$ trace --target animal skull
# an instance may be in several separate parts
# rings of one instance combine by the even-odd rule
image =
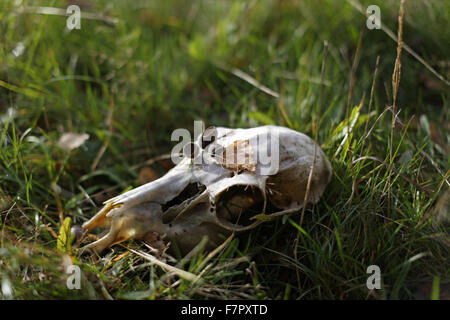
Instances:
[[[110,227],[109,232],[103,237],[87,246],[97,252],[130,238],[143,239],[153,234],[165,235],[183,251],[191,250],[206,235],[211,245],[218,245],[227,234],[252,229],[262,222],[283,214],[295,212],[308,203],[317,203],[331,177],[331,166],[323,151],[306,135],[284,127],[265,126],[248,129],[209,128],[184,150],[187,155],[163,177],[120,195],[105,202],[105,206],[91,219],[82,226],[85,232],[98,227]],[[308,198],[305,204],[305,196],[308,179],[313,165],[314,167]]]

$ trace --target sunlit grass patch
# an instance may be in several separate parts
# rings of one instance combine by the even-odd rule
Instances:
[[[448,200],[449,181],[449,88],[408,52],[403,51],[393,141],[391,146],[392,108],[392,82],[397,44],[381,30],[367,30],[365,17],[345,1],[134,1],[97,1],[91,5],[81,6],[81,10],[117,19],[116,24],[94,19],[82,21],[81,30],[67,31],[65,17],[34,12],[36,6],[67,7],[68,1],[6,1],[0,3],[0,164],[0,277],[2,298],[33,299],[269,299],[404,299],[417,297],[416,290],[430,284],[425,298],[436,298],[449,282]],[[66,218],[70,218],[70,226],[83,224],[99,210],[105,200],[140,185],[145,167],[151,169],[152,177],[161,176],[173,166],[169,159],[146,161],[171,152],[170,133],[177,128],[193,129],[193,121],[203,119],[208,126],[247,127],[268,124],[284,125],[315,137],[333,165],[333,178],[319,204],[305,210],[304,222],[300,226],[300,213],[280,218],[230,240],[212,256],[200,246],[186,259],[174,252],[159,256],[143,243],[130,241],[110,248],[102,256],[85,255],[64,243],[60,231]],[[445,1],[407,1],[403,40],[443,77],[448,77],[448,30],[443,27],[450,18]],[[382,9],[382,22],[396,34],[398,9],[397,1],[361,1],[362,5],[377,4]],[[382,273],[382,289],[369,291],[366,286],[368,265],[379,265]],[[81,290],[68,290],[66,267],[71,262],[82,270]],[[360,35],[359,61],[355,66],[352,96],[348,105],[352,68]],[[67,133],[82,138],[77,146],[66,146],[61,139]],[[324,40],[328,45],[323,85],[321,85]],[[151,262],[145,254],[152,254],[175,270]],[[380,59],[376,80],[374,74],[378,55]],[[317,111],[320,98],[322,102],[320,117]],[[181,278],[180,270],[189,275]]]

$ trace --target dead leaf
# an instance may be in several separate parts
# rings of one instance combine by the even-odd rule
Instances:
[[[83,134],[68,132],[69,133],[64,133],[60,138],[57,144],[60,147],[68,152],[80,146],[88,139],[89,139],[89,135],[85,133]]]
[[[222,163],[223,167],[235,171],[244,170],[252,172],[256,172],[256,163],[253,151],[250,145],[248,140],[237,140],[232,144],[224,148]]]

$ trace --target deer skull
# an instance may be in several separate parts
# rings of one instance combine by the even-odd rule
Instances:
[[[323,151],[306,135],[284,127],[264,126],[247,129],[209,128],[192,143],[184,148],[184,155],[181,161],[163,177],[120,195],[105,202],[105,206],[91,219],[82,225],[85,232],[100,227],[110,227],[109,232],[103,237],[87,246],[97,252],[130,238],[144,239],[152,234],[164,235],[184,252],[193,247],[206,235],[211,245],[218,245],[227,234],[252,229],[262,222],[277,216],[298,211],[305,205],[317,203],[331,177],[331,166]],[[309,177],[312,173],[308,197],[305,204],[305,195]]]

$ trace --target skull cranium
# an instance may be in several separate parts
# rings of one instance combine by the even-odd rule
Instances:
[[[206,130],[191,146],[192,154],[187,153],[180,162],[163,177],[120,195],[105,202],[105,206],[91,219],[83,224],[83,229],[87,231],[103,226],[109,226],[111,230],[103,237],[87,246],[98,252],[114,244],[131,238],[142,239],[153,233],[164,235],[182,250],[188,250],[196,245],[206,235],[211,245],[217,244],[229,233],[252,229],[265,219],[251,219],[258,214],[265,214],[269,217],[295,212],[307,204],[317,203],[331,177],[331,165],[323,152],[309,136],[287,128],[271,126],[246,129],[215,128],[210,131]],[[313,164],[314,168],[307,201],[304,201],[308,179]]]

